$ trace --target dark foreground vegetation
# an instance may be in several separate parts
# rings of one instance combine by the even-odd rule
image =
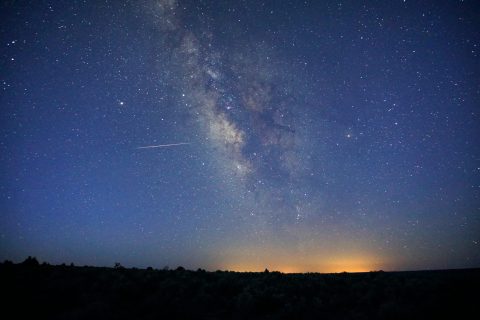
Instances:
[[[16,319],[331,319],[479,319],[480,269],[407,272],[384,272],[325,274],[284,274],[277,272],[250,273],[189,271],[180,267],[175,270],[127,269],[118,264],[113,268],[41,265],[33,257],[20,264],[5,262],[0,265],[0,276],[2,295],[2,313]]]

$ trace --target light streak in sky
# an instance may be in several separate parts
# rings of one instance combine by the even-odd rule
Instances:
[[[183,142],[181,143],[163,144],[157,145],[143,146],[136,148],[139,149],[146,149],[159,148],[163,148],[176,146],[185,145],[189,145],[190,143]]]

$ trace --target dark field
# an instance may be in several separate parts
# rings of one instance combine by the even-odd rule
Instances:
[[[479,319],[480,269],[406,272],[385,272],[322,274],[284,274],[276,272],[251,273],[188,271],[180,267],[175,270],[126,269],[118,265],[114,268],[39,265],[35,259],[28,259],[22,264],[0,263],[0,278],[3,294],[2,311],[13,319],[27,318],[32,319],[446,319]]]

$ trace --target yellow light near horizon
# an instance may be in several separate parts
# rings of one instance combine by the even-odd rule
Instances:
[[[340,259],[331,259],[328,261],[316,264],[312,263],[284,264],[265,261],[262,263],[257,262],[255,263],[241,262],[224,265],[225,270],[228,270],[240,272],[261,272],[268,268],[271,271],[279,271],[283,273],[300,273],[311,272],[328,273],[351,272],[367,272],[380,269],[379,264],[370,259],[354,258],[342,258]]]
[[[335,259],[326,264],[324,268],[323,267],[324,272],[330,272],[334,273],[343,272],[366,272],[373,271],[378,269],[378,264],[374,263],[373,259],[351,258],[344,258],[340,259]]]
[[[222,269],[240,272],[261,272],[267,269],[271,271],[279,271],[283,273],[302,273],[311,272],[328,273],[351,272],[366,272],[373,271],[385,268],[380,260],[384,260],[368,254],[353,253],[349,255],[344,254],[340,255],[334,255],[330,256],[326,255],[317,256],[313,255],[303,256],[298,254],[288,255],[268,255],[263,256],[259,255],[255,255],[255,259],[250,256],[238,255],[230,256],[229,259],[222,264]]]
[[[306,273],[310,272],[327,273],[352,272],[368,272],[370,271],[391,269],[394,262],[391,257],[380,255],[374,250],[367,247],[345,241],[347,242],[337,244],[337,250],[323,247],[322,244],[313,244],[301,247],[296,246],[280,245],[273,243],[252,246],[252,245],[229,247],[218,253],[217,268],[224,270],[229,270],[241,272],[261,272],[267,269],[271,271],[279,271],[283,273]]]

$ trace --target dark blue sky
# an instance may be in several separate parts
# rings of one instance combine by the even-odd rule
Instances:
[[[92,265],[163,266],[213,269],[303,271],[353,271],[480,267],[480,148],[479,144],[480,70],[480,7],[476,1],[185,1],[178,0],[86,1],[3,1],[0,10],[0,259],[22,260],[29,254],[53,263],[70,262]]]

